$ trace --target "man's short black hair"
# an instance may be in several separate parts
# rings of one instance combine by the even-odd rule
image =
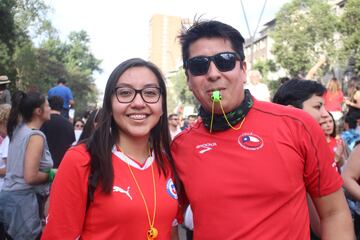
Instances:
[[[168,119],[172,119],[174,117],[178,117],[178,114],[174,113],[170,114],[168,117]]]
[[[61,111],[63,107],[64,102],[62,98],[63,97],[58,96],[54,95],[56,96],[52,96],[48,98],[48,101],[50,106],[52,110]]]
[[[197,119],[198,117],[198,116],[194,114],[189,114],[191,115],[188,115],[187,119],[192,119],[190,118]]]
[[[63,83],[61,84],[66,84],[66,81],[64,77],[60,77],[57,82],[58,84]]]
[[[297,108],[303,109],[303,102],[315,95],[318,96],[322,96],[326,93],[326,88],[321,84],[315,81],[309,80],[292,79],[282,84],[275,94],[273,98],[273,102],[278,104],[285,105],[291,105]]]
[[[189,49],[190,45],[196,41],[201,38],[221,38],[225,40],[229,40],[235,52],[240,55],[240,59],[242,62],[245,58],[243,47],[244,39],[238,30],[237,30],[231,26],[221,22],[212,20],[203,20],[197,19],[199,20],[194,21],[193,25],[187,29],[184,24],[181,34],[179,36],[182,52],[183,64],[185,67],[185,63],[189,58],[189,54],[190,56]]]

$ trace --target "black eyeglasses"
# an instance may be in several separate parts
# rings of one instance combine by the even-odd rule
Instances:
[[[155,103],[159,101],[161,94],[161,89],[158,87],[146,87],[142,89],[138,90],[130,87],[117,87],[114,92],[119,103],[131,103],[135,98],[138,93],[139,93],[144,102],[149,103]]]
[[[185,63],[185,69],[188,69],[191,73],[193,75],[198,76],[203,75],[207,73],[210,65],[210,62],[213,61],[218,69],[222,72],[226,72],[231,70],[234,69],[234,68],[236,64],[236,60],[241,60],[240,56],[236,53],[232,52],[224,52],[211,56],[197,56],[187,60]]]

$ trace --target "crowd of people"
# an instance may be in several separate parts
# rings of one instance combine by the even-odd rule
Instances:
[[[186,239],[356,239],[360,239],[360,154],[360,79],[352,79],[345,94],[336,78],[330,79],[326,87],[319,82],[306,79],[286,79],[272,97],[258,70],[248,71],[243,48],[244,40],[240,32],[231,26],[215,20],[197,20],[179,36],[188,87],[200,103],[198,114],[188,115],[180,125],[183,116],[176,113],[167,113],[167,94],[165,80],[160,70],[151,62],[137,58],[128,59],[117,66],[108,78],[102,107],[91,112],[86,118],[75,118],[72,124],[69,120],[69,110],[75,103],[72,93],[63,77],[46,95],[33,91],[27,92],[17,91],[12,94],[5,87],[11,81],[5,76],[0,76],[0,221],[0,239],[50,239],[120,239],[177,240],[179,225],[187,229]]]

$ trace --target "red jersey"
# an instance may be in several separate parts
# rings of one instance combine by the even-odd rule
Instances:
[[[156,214],[154,226],[158,229],[158,240],[167,240],[171,238],[172,225],[177,213],[178,205],[176,191],[174,191],[174,185],[170,177],[160,176],[153,157],[149,157],[143,167],[114,148],[113,154],[114,181],[112,194],[104,194],[99,186],[94,193],[94,200],[86,211],[87,193],[90,157],[83,144],[70,149],[66,154],[63,159],[51,189],[49,213],[47,219],[47,224],[41,239],[89,239],[93,240],[114,239],[123,239],[146,240],[149,223],[144,203],[128,167],[128,163],[130,164],[146,200],[150,214],[152,220],[154,205],[154,195],[151,166],[153,163],[155,177],[157,200]]]
[[[318,123],[310,116],[301,110],[270,103],[256,101],[248,113],[241,129],[237,131],[232,129],[210,133],[201,122],[177,136],[172,143],[172,152],[180,178],[184,185],[185,191],[194,213],[194,239],[220,239],[224,240],[233,239],[251,240],[258,239],[309,239],[310,235],[309,231],[310,227],[306,197],[306,191],[313,197],[325,196],[336,191],[341,188],[342,180],[336,170],[332,165],[333,161],[323,133]]]
[[[330,150],[331,154],[333,158],[334,160],[335,158],[335,154],[337,147],[337,140],[335,138],[331,137],[330,136],[330,141],[328,142],[328,146]]]
[[[329,111],[342,111],[342,103],[344,100],[343,92],[340,90],[334,93],[326,92],[323,97],[324,99],[324,105],[326,110]]]

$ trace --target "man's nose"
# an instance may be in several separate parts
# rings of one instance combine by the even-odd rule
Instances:
[[[207,74],[209,80],[211,81],[215,81],[221,77],[220,71],[219,70],[213,61],[211,61],[209,67]]]

